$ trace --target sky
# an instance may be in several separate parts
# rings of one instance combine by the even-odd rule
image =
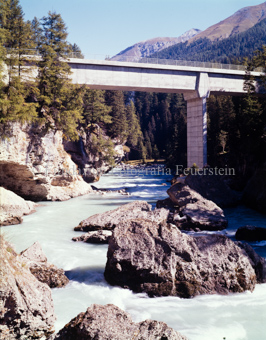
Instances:
[[[141,41],[158,37],[177,37],[184,33],[192,28],[197,28],[203,30],[216,23],[230,16],[243,7],[257,5],[264,2],[255,0],[142,0],[20,0],[20,4],[24,12],[26,20],[32,20],[35,16],[39,19],[47,15],[49,11],[60,13],[68,29],[68,41],[78,45],[87,59],[103,59],[107,56],[112,56],[132,45]]]

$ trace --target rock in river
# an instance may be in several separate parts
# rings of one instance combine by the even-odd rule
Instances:
[[[54,308],[50,289],[47,285],[37,280],[30,272],[24,259],[20,256],[16,254],[11,245],[1,238],[0,277],[0,339],[6,340],[9,339],[19,339],[23,340],[30,339],[44,339],[53,333],[53,327],[55,320]]]
[[[25,250],[21,254],[21,258],[25,260],[27,263],[31,272],[39,281],[48,284],[49,288],[62,287],[69,283],[69,279],[65,275],[63,269],[58,269],[54,264],[49,264],[39,242],[35,242],[32,246]]]
[[[238,240],[255,241],[259,241],[266,240],[266,228],[252,226],[246,225],[248,226],[244,226],[237,229],[235,237]]]
[[[27,215],[35,211],[36,204],[33,202],[25,200],[11,191],[7,190],[0,186],[0,226],[5,226],[9,225],[18,224],[22,222],[22,216]]]
[[[75,241],[82,241],[86,243],[103,244],[108,244],[110,238],[112,234],[112,231],[108,230],[99,230],[95,231],[91,231],[78,237],[73,237],[72,240]]]
[[[220,235],[213,235],[194,237],[183,233],[174,225],[163,223],[159,224],[146,220],[137,219],[121,223],[114,229],[113,234],[109,242],[105,278],[110,284],[132,289],[136,292],[145,292],[150,296],[165,296],[170,295],[188,298],[201,294],[227,294],[231,292],[242,292],[246,290],[253,290],[257,281],[255,272],[251,264],[247,253],[227,237]]]
[[[94,215],[80,222],[78,226],[73,229],[76,231],[84,231],[107,230],[112,230],[119,224],[127,220],[138,218],[148,219],[155,222],[159,223],[167,220],[169,211],[165,209],[157,209],[153,211],[151,205],[144,201],[135,201],[121,206],[116,209],[102,213]]]
[[[60,340],[95,340],[93,339],[102,340],[164,340],[187,340],[187,338],[176,331],[169,327],[165,323],[152,320],[147,320],[142,322],[136,323],[133,322],[129,314],[125,312],[116,306],[111,304],[105,305],[98,305],[94,304],[84,313],[80,313],[77,317],[73,319],[61,330],[60,330],[55,339]]]
[[[181,214],[187,218],[187,224],[193,229],[197,228],[203,230],[221,230],[226,228],[228,223],[224,215],[224,211],[213,202],[204,198],[201,195],[184,183],[178,182],[170,187],[167,192],[172,202],[177,208]]]

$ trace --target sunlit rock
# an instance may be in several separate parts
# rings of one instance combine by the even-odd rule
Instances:
[[[5,226],[9,225],[18,224],[22,222],[23,215],[27,215],[35,211],[36,205],[34,202],[28,201],[25,200],[9,190],[7,190],[0,186],[0,226]]]
[[[25,260],[31,272],[39,281],[47,284],[51,288],[62,287],[69,283],[69,279],[65,275],[63,269],[58,269],[54,264],[49,264],[39,242],[35,242],[32,246],[21,252],[21,258]]]
[[[178,182],[170,187],[167,191],[169,197],[176,209],[176,212],[180,213],[187,218],[186,227],[191,227],[192,229],[211,230],[221,230],[227,227],[228,223],[224,215],[224,211],[213,202],[202,197],[201,195],[184,183]]]
[[[9,137],[0,141],[0,171],[1,175],[0,184],[7,189],[11,190],[25,199],[29,199],[34,201],[49,200],[66,200],[92,191],[90,185],[85,182],[78,173],[77,166],[71,159],[70,155],[64,150],[63,143],[63,135],[61,131],[48,131],[43,127],[36,127],[14,123],[10,125]]]
[[[44,339],[54,332],[53,327],[55,320],[54,308],[50,289],[47,284],[42,283],[35,278],[29,270],[26,261],[22,257],[16,254],[11,245],[1,238],[0,244],[1,248],[0,267],[0,339],[19,339],[23,340],[30,339]]]
[[[163,208],[152,211],[152,206],[144,201],[135,201],[121,206],[116,209],[102,213],[94,215],[80,222],[80,224],[73,230],[79,231],[83,231],[108,230],[112,230],[118,225],[122,222],[136,218],[141,218],[145,219],[159,223],[166,221],[169,215],[169,211]]]
[[[155,340],[187,340],[187,338],[176,331],[169,327],[165,323],[152,320],[147,320],[142,322],[136,323],[133,322],[130,315],[116,306],[111,304],[105,305],[97,305],[95,304],[89,307],[85,313],[81,313],[73,319],[61,330],[60,330],[55,339],[60,340],[72,340],[76,339],[81,340],[90,340],[94,339],[103,340],[146,340],[150,339]]]
[[[109,242],[108,258],[105,270],[105,278],[110,284],[132,289],[136,292],[145,292],[150,296],[165,296],[169,295],[189,298],[201,294],[212,294],[216,293],[223,294],[253,290],[257,281],[255,272],[251,264],[248,254],[227,237],[220,235],[213,235],[193,237],[183,233],[176,227],[170,224],[160,224],[140,219],[136,219],[122,223],[114,229],[113,234]]]

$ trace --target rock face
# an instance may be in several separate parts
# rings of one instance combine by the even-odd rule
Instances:
[[[64,149],[62,139],[62,132],[58,131],[53,131],[47,132],[41,127],[36,128],[26,125],[22,126],[15,122],[11,127],[11,136],[0,143],[0,185],[14,192],[23,198],[35,201],[46,200],[64,200],[91,192],[91,187],[78,174],[76,165]]]
[[[53,333],[53,327],[55,320],[54,308],[50,289],[46,284],[42,283],[35,278],[28,269],[26,263],[21,257],[17,255],[9,244],[1,238],[1,255],[0,259],[1,263],[0,270],[0,339],[18,339],[22,340],[31,339],[42,339],[47,337]]]
[[[227,227],[227,221],[225,217],[222,209],[218,207],[215,203],[202,197],[201,195],[184,183],[178,182],[170,187],[167,191],[171,201],[178,210],[179,213],[187,218],[187,225],[192,228],[197,228],[203,230],[221,230]]]
[[[185,180],[185,184],[205,198],[212,201],[220,207],[222,208],[229,207],[237,205],[240,201],[240,197],[238,193],[230,189],[230,188],[225,182],[222,176],[211,174],[207,172],[207,173],[203,175],[195,174],[186,176]]]
[[[235,238],[238,240],[255,241],[259,241],[266,240],[266,229],[261,227],[251,226],[245,226],[238,228],[238,229],[236,233]]]
[[[173,225],[164,223],[158,224],[145,220],[138,219],[121,223],[115,228],[109,243],[106,266],[104,276],[110,284],[132,289],[136,292],[145,292],[150,296],[165,296],[170,295],[188,298],[201,294],[227,294],[231,292],[242,292],[246,290],[253,290],[257,281],[255,272],[245,251],[237,246],[234,242],[222,235],[214,235],[194,237],[185,234]]]
[[[122,222],[135,218],[141,218],[150,220],[159,223],[167,220],[169,211],[165,209],[158,209],[151,212],[152,206],[144,201],[135,201],[130,203],[129,203],[110,211],[104,213],[96,214],[80,222],[78,226],[73,229],[76,231],[85,231],[108,230],[112,230],[118,225]]]
[[[244,190],[243,197],[243,201],[247,206],[263,213],[265,213],[266,211],[266,165],[264,165],[264,167],[260,169],[257,170],[249,181],[245,189]]]
[[[11,191],[7,190],[0,186],[0,226],[5,226],[9,225],[18,224],[22,222],[22,216],[27,215],[35,211],[36,205],[35,203],[30,201],[26,201]]]
[[[133,322],[129,314],[111,304],[109,304],[104,306],[95,304],[89,307],[85,313],[81,313],[75,318],[70,321],[57,335],[54,339],[63,340],[72,340],[76,339],[81,340],[91,340],[95,339],[100,340],[150,340],[184,340],[188,339],[179,333],[166,325],[165,323],[151,320],[147,320],[142,322],[136,323]]]
[[[51,288],[62,287],[69,283],[69,279],[65,275],[63,269],[58,269],[54,264],[49,264],[39,242],[35,242],[32,246],[20,253],[22,259],[27,263],[31,272],[39,281],[47,284]]]
[[[91,231],[84,234],[79,237],[73,237],[72,240],[75,241],[82,241],[86,243],[103,244],[108,244],[110,238],[112,234],[112,231],[108,230],[98,230],[96,231]]]
[[[71,156],[71,158],[75,164],[77,164],[80,171],[83,179],[88,183],[94,182],[99,180],[100,176],[104,173],[108,172],[112,168],[108,162],[104,161],[103,155],[99,154],[94,154],[91,152],[92,138],[96,136],[100,132],[103,139],[108,140],[109,138],[105,133],[96,123],[95,129],[97,130],[97,134],[89,133],[83,133],[78,142],[64,141],[64,148]],[[114,139],[112,141],[114,145],[115,161],[117,164],[121,161],[125,154],[124,155],[123,147],[118,140]]]

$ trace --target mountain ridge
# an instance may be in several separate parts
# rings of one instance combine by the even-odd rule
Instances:
[[[178,37],[159,37],[141,41],[123,50],[116,55],[111,58],[111,60],[122,61],[137,61],[143,57],[147,57],[153,54],[171,46],[188,40],[202,31],[198,29],[193,28]]]
[[[266,18],[266,2],[258,5],[245,7],[240,9],[232,15],[221,21],[209,27],[205,30],[199,33],[196,37],[192,37],[192,38],[188,40],[188,45],[195,41],[201,38],[207,38],[212,41],[225,39],[230,37],[233,35],[238,34],[247,30]]]

